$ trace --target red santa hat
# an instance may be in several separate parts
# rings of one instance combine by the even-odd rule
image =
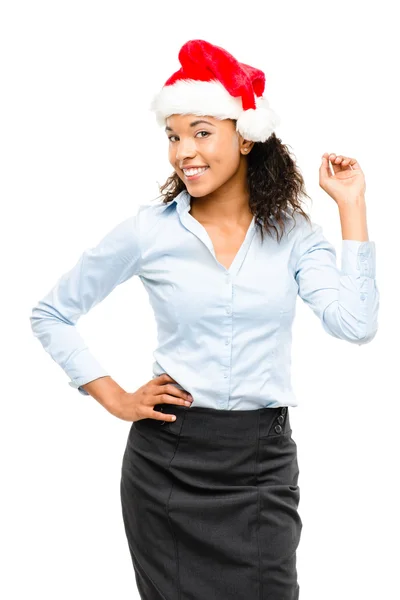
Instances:
[[[161,90],[152,101],[150,109],[155,112],[157,123],[165,127],[167,117],[173,114],[193,114],[201,116],[209,115],[219,119],[237,119],[236,129],[247,141],[266,141],[280,122],[278,115],[271,109],[267,100],[262,95],[265,88],[265,74],[259,69],[237,61],[232,55],[222,48],[200,39],[195,39],[185,43],[180,50],[178,57],[182,66],[165,83]]]

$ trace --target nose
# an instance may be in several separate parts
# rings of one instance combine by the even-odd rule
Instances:
[[[186,140],[182,139],[177,143],[176,154],[176,160],[178,164],[183,162],[187,158],[193,158],[196,154],[196,148],[195,141],[190,138]]]

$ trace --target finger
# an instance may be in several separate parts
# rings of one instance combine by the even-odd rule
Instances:
[[[355,160],[355,159],[341,155],[337,155],[333,153],[330,156],[330,160],[331,160],[334,172],[335,173],[345,170],[350,170],[352,169],[352,165],[351,161],[357,162]]]
[[[166,373],[162,373],[162,374],[155,378],[162,382],[168,382],[172,381],[176,382],[171,376]]]
[[[328,153],[324,153],[322,157],[322,161],[320,167],[320,177],[323,178],[331,177],[332,176],[331,169],[328,158]]]
[[[186,390],[182,390],[174,385],[172,384],[165,384],[162,389],[161,393],[167,393],[171,395],[171,396],[175,396],[180,397],[184,399],[189,399],[193,397]]]
[[[342,170],[351,170],[351,168],[350,164],[351,158],[349,157],[343,157],[341,162],[340,165]]]
[[[173,421],[177,418],[172,414],[165,414],[163,406],[158,409],[152,408],[146,409],[140,417],[139,420],[146,419],[158,420],[163,421]]]
[[[360,169],[361,171],[361,168],[359,164],[355,158],[351,158],[353,159],[350,159],[350,164],[353,169]]]
[[[343,157],[344,156],[338,155],[334,154],[336,153],[331,153],[329,157],[329,158],[331,162],[334,173],[335,174],[342,170],[341,165],[341,161]]]
[[[159,410],[155,410],[153,409],[150,413],[148,417],[149,418],[156,420],[165,421],[174,421],[176,420],[176,416],[172,414],[167,414]]]
[[[163,393],[156,396],[156,403],[159,404],[163,403],[179,405],[186,406],[191,406],[192,402],[188,397],[177,397],[173,395],[171,395],[167,393]],[[154,398],[153,401],[154,403]]]

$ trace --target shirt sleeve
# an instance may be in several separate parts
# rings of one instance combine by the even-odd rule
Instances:
[[[341,270],[337,268],[335,247],[324,237],[322,227],[311,221],[311,226],[306,222],[302,234],[296,244],[296,261],[295,276],[298,286],[298,294],[319,318],[325,331],[332,336],[360,345],[370,342],[374,338],[378,328],[379,292],[376,281],[376,264],[375,241],[342,240]]]
[[[69,385],[84,395],[90,395],[79,386],[98,378],[109,375],[91,352],[76,328],[77,320],[105,298],[117,286],[139,272],[141,257],[136,214],[118,224],[104,236],[96,246],[85,250],[71,270],[63,274],[52,288],[37,304],[32,310],[30,318],[31,327],[35,336],[52,358],[65,372],[70,378]]]

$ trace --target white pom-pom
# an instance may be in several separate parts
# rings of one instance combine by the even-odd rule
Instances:
[[[257,98],[256,109],[248,109],[242,112],[238,118],[236,129],[242,135],[245,140],[265,142],[280,123],[280,118],[269,106],[267,101],[263,98]]]

